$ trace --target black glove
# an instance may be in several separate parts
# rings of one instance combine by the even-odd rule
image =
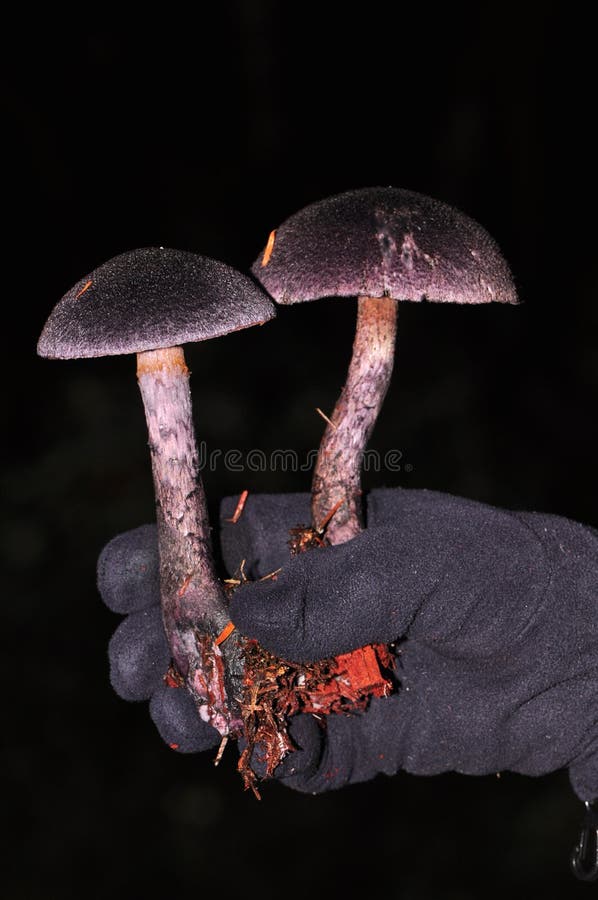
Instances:
[[[301,790],[317,792],[404,769],[420,775],[452,770],[470,774],[483,774],[507,769],[534,776],[568,766],[574,790],[586,801],[598,795],[598,727],[594,713],[598,684],[598,537],[593,530],[563,518],[531,513],[511,513],[474,502],[429,491],[381,490],[368,496],[368,529],[346,545],[310,552],[289,562],[286,544],[289,527],[309,520],[309,498],[305,495],[250,497],[237,525],[223,522],[222,549],[230,572],[245,558],[247,573],[256,578],[284,565],[278,580],[240,587],[232,600],[231,617],[238,627],[277,654],[298,661],[314,660],[376,641],[400,641],[398,659],[399,692],[392,697],[372,700],[364,713],[330,716],[324,733],[310,715],[297,717],[302,752],[289,755],[281,773],[288,784]],[[111,571],[116,595],[122,578],[111,562],[102,571]],[[236,501],[223,502],[223,520],[231,515]]]

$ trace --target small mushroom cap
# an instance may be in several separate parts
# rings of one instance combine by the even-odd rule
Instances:
[[[131,251],[112,258],[79,281],[57,304],[44,326],[37,349],[40,356],[63,359],[125,354],[169,347],[216,337],[267,321],[275,315],[275,305],[253,280],[223,263],[185,251],[151,247]]]
[[[389,187],[373,187],[340,194],[308,206],[287,219],[270,239],[265,251],[254,263],[252,271],[275,300],[284,305],[330,296],[389,296],[398,300],[467,303],[503,302],[518,303],[510,270],[495,242],[477,222],[446,204],[415,192]]]

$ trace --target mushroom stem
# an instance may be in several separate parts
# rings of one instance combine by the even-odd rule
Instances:
[[[352,356],[348,371],[347,379],[320,444],[312,484],[312,518],[315,529],[320,529],[331,511],[340,503],[326,528],[326,535],[332,545],[342,543],[356,536],[363,528],[361,493],[361,470],[363,455],[387,391],[393,367],[398,302],[389,297],[358,297],[358,316]]]
[[[162,609],[165,630],[177,669],[183,676],[203,718],[223,734],[238,730],[237,714],[227,697],[238,697],[242,666],[239,644],[234,634],[221,649],[213,641],[229,621],[224,591],[216,576],[212,553],[209,521],[203,484],[199,472],[197,448],[193,424],[189,374],[181,346],[137,353],[137,375],[147,422],[156,500]]]

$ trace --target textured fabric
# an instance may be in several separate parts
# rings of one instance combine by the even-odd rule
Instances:
[[[289,528],[309,520],[308,495],[250,496],[237,524],[228,523],[237,499],[223,501],[221,532],[224,559],[232,572],[243,558],[255,578],[283,565],[279,579],[239,588],[232,601],[231,616],[240,629],[280,655],[301,661],[326,656],[378,640],[396,642],[399,690],[393,697],[371,701],[366,713],[329,717],[325,735],[310,715],[300,719],[302,753],[290,755],[278,774],[295,789],[317,792],[404,769],[425,776],[451,770],[473,775],[509,770],[535,776],[567,766],[575,792],[584,800],[598,796],[598,541],[595,530],[557,516],[503,511],[480,503],[429,491],[381,490],[367,497],[367,530],[348,544],[307,553],[291,561],[286,544]],[[140,655],[136,644],[121,669],[128,672]],[[141,640],[148,631],[140,620],[136,627]],[[119,579],[112,571],[107,583],[113,585]],[[104,553],[103,571],[110,569]]]
[[[159,567],[157,537],[157,531],[155,525],[145,525],[115,537],[105,546],[100,555],[97,566],[98,581],[104,603],[114,612],[128,614],[155,605],[159,596]]]
[[[163,628],[160,606],[153,607],[131,614],[118,626],[109,643],[110,677],[112,686],[121,697],[128,700],[145,700],[151,697],[156,682],[167,671],[170,660],[170,655]]]

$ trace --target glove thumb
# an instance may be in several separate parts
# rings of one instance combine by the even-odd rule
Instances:
[[[243,586],[234,593],[230,609],[233,622],[244,634],[256,639],[271,652],[294,662],[309,662],[346,652],[372,642],[390,642],[399,635],[396,617],[383,600],[393,598],[391,573],[364,560],[364,534],[347,543],[339,546],[310,551],[290,561],[276,579]]]

